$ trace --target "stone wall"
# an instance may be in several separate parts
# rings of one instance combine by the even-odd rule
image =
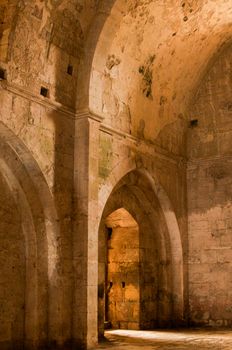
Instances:
[[[19,349],[23,346],[25,315],[25,270],[26,266],[25,245],[25,238],[22,230],[20,213],[10,189],[5,179],[0,175],[0,190],[1,194],[0,203],[0,244],[1,248],[0,253],[1,278],[0,285],[0,320],[1,324],[0,331],[0,347],[5,350],[10,349],[13,342],[15,349]]]
[[[14,173],[18,183],[17,192],[22,198],[18,204],[21,218],[20,226],[26,231],[26,243],[24,249],[21,249],[21,258],[27,262],[23,285],[21,285],[23,295],[26,299],[23,307],[26,311],[26,318],[21,322],[21,335],[13,334],[7,341],[14,342],[14,337],[18,337],[17,341],[24,341],[28,348],[46,344],[58,345],[71,340],[71,319],[73,275],[72,266],[72,232],[74,127],[74,109],[76,94],[77,72],[79,48],[83,44],[78,40],[74,40],[68,29],[80,30],[79,21],[72,22],[78,9],[67,9],[65,4],[58,10],[50,8],[46,4],[35,1],[28,2],[0,1],[1,24],[0,29],[0,68],[5,71],[5,79],[0,81],[0,113],[1,167],[6,162],[10,174]],[[62,37],[66,27],[71,42]],[[43,95],[41,88],[47,89],[47,96]],[[1,347],[6,338],[0,336]],[[60,31],[61,21],[64,28]],[[20,286],[15,277],[15,283]],[[10,176],[9,183],[13,181]],[[11,255],[9,249],[9,260]]]
[[[191,112],[192,124],[190,121],[188,144],[188,153],[189,157],[187,182],[188,186],[189,237],[189,282],[190,304],[190,320],[192,324],[201,324],[215,326],[232,326],[231,293],[232,252],[231,248],[232,238],[231,219],[232,207],[231,203],[232,197],[232,170],[231,166],[232,158],[232,110],[231,106],[232,96],[232,82],[231,78],[232,68],[231,62],[232,58],[232,51],[229,45],[217,60],[213,60],[210,68],[206,74],[203,81],[193,102],[193,108]]]
[[[0,342],[14,341],[13,335],[25,342],[28,348],[73,346],[83,348],[95,346],[97,339],[97,270],[102,280],[104,276],[106,245],[98,229],[112,192],[117,194],[114,203],[128,206],[139,225],[142,263],[141,283],[144,287],[140,294],[142,302],[139,324],[144,328],[186,323],[188,307],[188,287],[190,291],[190,318],[193,323],[229,325],[231,320],[230,299],[230,262],[231,200],[230,196],[231,128],[231,55],[228,48],[208,74],[195,100],[196,109],[192,111],[192,120],[198,119],[198,127],[194,121],[189,129],[188,199],[189,213],[189,237],[187,230],[186,143],[187,106],[194,87],[211,56],[230,37],[231,7],[228,1],[200,1],[189,4],[169,1],[165,5],[152,1],[89,0],[85,1],[67,0],[51,1],[29,0],[0,0],[0,68],[5,74],[0,80],[0,184],[3,189],[0,201],[1,221],[0,239],[10,254],[0,252],[2,282],[4,286],[0,293],[17,284],[14,295],[9,293],[5,306],[10,311],[4,319],[4,334],[0,333]],[[199,240],[202,236],[207,245],[199,248]],[[16,257],[18,270],[11,269]],[[12,234],[6,243],[6,231]],[[104,300],[104,287],[99,293]],[[21,306],[18,320],[15,314]],[[9,209],[6,216],[4,205]]]
[[[17,225],[25,234],[25,246],[15,238],[15,243],[21,252],[18,265],[21,272],[11,276],[20,289],[11,297],[20,299],[20,293],[24,293],[25,301],[20,316],[24,321],[20,323],[20,329],[6,339],[16,346],[13,339],[17,332],[17,341],[25,343],[28,348],[48,346],[56,347],[73,344],[80,347],[91,346],[97,341],[97,269],[98,225],[109,193],[126,174],[133,170],[144,170],[160,183],[171,203],[166,212],[170,211],[175,218],[179,245],[180,259],[174,258],[173,267],[175,271],[180,267],[181,272],[174,283],[177,287],[172,290],[172,264],[163,251],[159,260],[151,264],[152,255],[157,249],[155,239],[151,241],[153,230],[163,237],[158,244],[165,245],[165,234],[169,245],[168,230],[162,212],[156,199],[157,208],[162,220],[153,227],[144,224],[141,233],[149,232],[142,243],[143,253],[143,315],[148,314],[141,322],[146,329],[158,323],[157,301],[159,297],[160,322],[171,322],[172,298],[176,298],[179,309],[174,312],[174,319],[183,320],[183,291],[187,295],[182,282],[182,253],[186,248],[186,232],[184,138],[185,123],[181,116],[176,122],[165,121],[157,132],[157,140],[147,141],[145,129],[149,128],[142,119],[136,121],[127,104],[121,102],[119,110],[110,90],[110,79],[105,78],[103,110],[107,117],[103,120],[88,111],[88,95],[84,104],[84,114],[76,109],[76,100],[81,99],[82,91],[78,86],[84,85],[91,73],[91,66],[86,65],[94,53],[97,40],[94,31],[100,31],[112,5],[105,4],[90,0],[84,4],[74,1],[43,2],[33,1],[0,1],[0,67],[5,73],[5,78],[0,80],[0,150],[1,162],[0,173],[9,178],[10,185],[16,188],[16,199],[20,220]],[[104,64],[110,72],[115,59],[112,55]],[[157,292],[157,284],[153,287],[154,281],[160,278],[163,289]],[[137,126],[131,136],[131,117]],[[11,264],[11,247],[9,243],[8,269]],[[12,319],[6,318],[7,335]],[[6,338],[1,334],[0,340],[2,348]],[[20,279],[21,273],[25,275],[24,285]],[[80,71],[84,69],[89,68],[86,76]],[[3,280],[3,285],[7,288],[8,280]],[[94,20],[94,29],[90,29],[90,24]],[[91,36],[96,39],[91,46]],[[95,17],[99,5],[100,13]],[[21,300],[14,303],[22,305]],[[79,82],[81,76],[84,82]]]
[[[139,329],[140,325],[140,288],[144,288],[140,281],[140,270],[141,248],[139,242],[139,228],[137,223],[127,211],[122,208],[112,213],[106,220],[106,224],[108,228],[111,228],[111,233],[108,232],[107,243],[108,252],[107,257],[108,262],[106,268],[107,273],[106,290],[106,296],[107,300],[106,305],[106,313],[108,317],[107,322],[108,320],[114,329]]]

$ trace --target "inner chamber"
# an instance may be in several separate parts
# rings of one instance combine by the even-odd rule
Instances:
[[[137,223],[131,215],[123,207],[111,213],[106,219],[107,237],[107,255],[105,291],[106,291],[105,302],[105,324],[107,328],[124,329],[139,329],[140,321],[140,255],[139,232],[139,227]]]

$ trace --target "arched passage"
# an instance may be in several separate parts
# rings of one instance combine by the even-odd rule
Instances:
[[[106,219],[105,224],[107,232],[107,255],[106,260],[105,307],[105,326],[120,329],[120,328],[139,329],[140,323],[140,316],[139,312],[140,306],[140,260],[139,228],[138,224],[125,208],[119,208],[110,214]]]
[[[57,275],[57,263],[59,256],[56,244],[56,236],[58,232],[55,209],[53,205],[51,195],[39,167],[26,147],[4,124],[0,123],[0,181],[1,191],[0,206],[2,210],[6,203],[7,215],[11,216],[11,220],[6,220],[8,216],[4,216],[1,209],[1,223],[4,227],[4,234],[0,235],[1,245],[6,240],[5,263],[0,265],[1,276],[4,275],[2,294],[11,284],[16,287],[8,294],[3,303],[8,310],[12,307],[13,312],[9,311],[8,318],[4,318],[6,322],[4,331],[0,335],[0,347],[4,349],[12,348],[21,349],[24,345],[29,348],[47,345],[53,336],[56,329],[53,324],[53,315],[56,314],[56,323],[59,318],[59,294],[56,289],[59,282]],[[46,204],[42,199],[41,195],[46,199]],[[5,272],[10,269],[10,274]]]
[[[107,234],[106,225],[109,215],[121,208],[127,211],[134,219],[137,223],[139,228],[139,256],[140,276],[139,280],[140,290],[139,321],[139,328],[144,329],[151,329],[157,327],[171,326],[183,320],[183,263],[182,250],[180,236],[175,238],[170,232],[172,226],[176,236],[180,232],[175,228],[176,222],[167,217],[167,212],[172,208],[164,207],[164,197],[161,203],[148,176],[143,171],[132,171],[122,178],[112,191],[106,203],[102,216],[99,231],[99,296],[98,300],[99,332],[102,336],[104,332],[105,302],[106,292],[105,288],[106,272],[107,242]],[[178,257],[179,262],[174,258]]]

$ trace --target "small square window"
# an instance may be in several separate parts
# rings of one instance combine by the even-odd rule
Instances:
[[[49,95],[49,90],[47,88],[43,87],[41,87],[40,94],[41,95],[45,97],[48,97]]]
[[[194,119],[190,121],[190,127],[197,127],[198,125],[198,119]]]

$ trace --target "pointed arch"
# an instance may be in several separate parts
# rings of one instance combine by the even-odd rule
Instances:
[[[28,149],[18,137],[4,124],[0,121],[0,170],[8,185],[21,216],[22,230],[24,235],[25,243],[26,276],[25,297],[25,338],[23,340],[27,347],[47,344],[50,338],[54,336],[53,332],[58,332],[53,324],[54,320],[58,321],[60,314],[58,311],[61,300],[59,295],[60,279],[58,276],[58,269],[60,256],[58,244],[59,230],[58,219],[52,195],[40,168]]]
[[[127,173],[115,184],[111,184],[111,192],[107,195],[105,191],[104,208],[101,215],[99,234],[99,257],[104,256],[104,251],[105,247],[104,242],[105,237],[104,224],[106,217],[114,211],[120,208],[124,208],[134,217],[140,228],[140,241],[145,250],[144,256],[146,256],[144,266],[142,265],[142,274],[151,274],[158,285],[157,289],[151,293],[156,295],[153,301],[153,315],[148,316],[151,308],[151,304],[147,303],[145,295],[144,310],[141,309],[141,328],[153,328],[156,326],[169,326],[175,324],[182,324],[184,317],[184,287],[183,264],[183,255],[180,231],[176,217],[170,201],[165,191],[156,179],[143,169],[135,169]],[[104,258],[100,263],[99,285],[102,285],[103,279],[102,271],[104,271]],[[102,319],[103,311],[99,311],[100,319]],[[143,311],[146,316],[147,322],[143,316]],[[146,270],[146,266],[150,266],[150,270]],[[153,288],[151,284],[147,288]]]

